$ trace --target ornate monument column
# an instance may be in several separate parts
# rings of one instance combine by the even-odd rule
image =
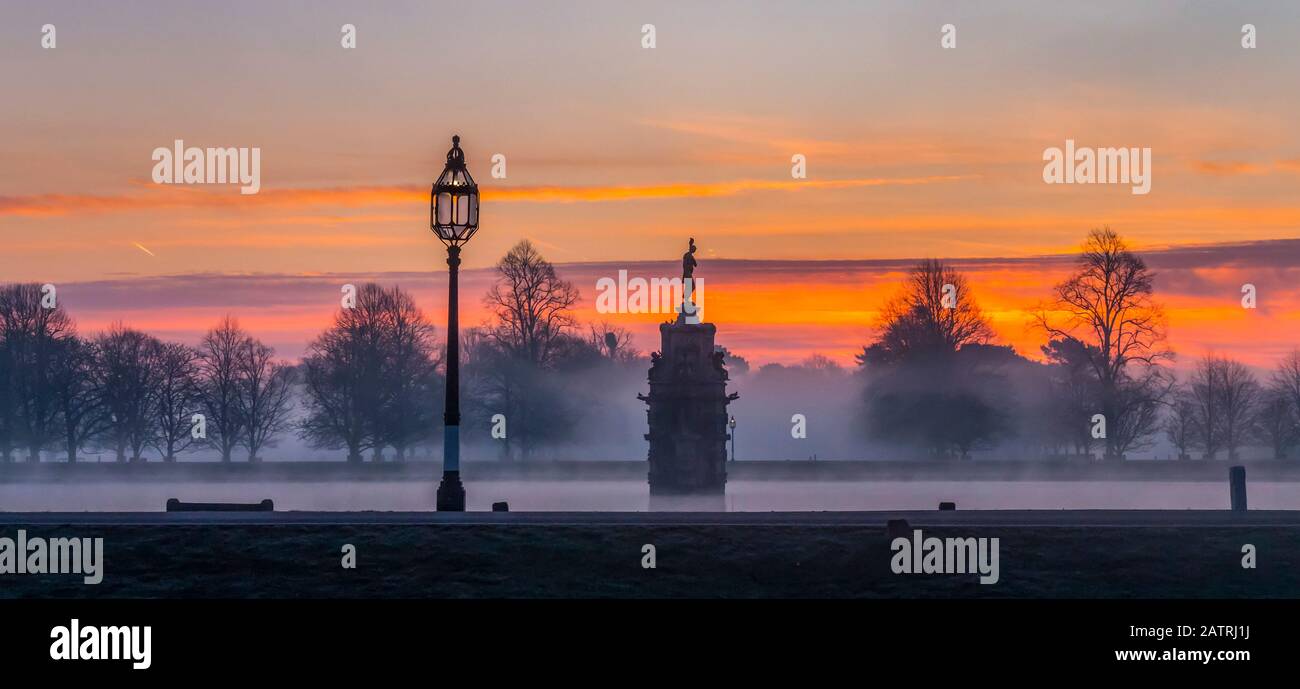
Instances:
[[[716,326],[699,321],[693,296],[695,259],[693,238],[683,260],[683,302],[675,322],[660,324],[661,350],[652,354],[652,365],[648,373],[650,394],[637,396],[648,404],[649,480],[650,495],[723,495],[726,481],[727,405],[739,395],[726,393],[727,372],[723,363],[723,353],[714,351]]]

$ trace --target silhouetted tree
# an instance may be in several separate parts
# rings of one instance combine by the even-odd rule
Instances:
[[[590,366],[602,359],[599,348],[572,334],[575,323],[571,310],[580,297],[576,287],[559,277],[553,268],[526,239],[515,245],[497,265],[497,278],[483,300],[494,318],[476,337],[484,338],[475,344],[473,357],[467,357],[466,368],[480,397],[478,405],[484,415],[505,414],[508,431],[503,443],[503,457],[510,457],[515,447],[525,459],[541,445],[560,442],[572,436],[576,419],[572,391],[565,388],[566,372]]]
[[[1012,402],[1003,392],[993,350],[981,349],[993,334],[979,308],[964,276],[938,260],[926,260],[913,267],[899,293],[886,304],[879,323],[880,337],[855,358],[867,377],[865,392],[867,431],[871,438],[891,444],[927,448],[932,455],[947,456],[953,452],[966,459],[972,450],[987,447],[1010,430],[1005,407]]]
[[[300,423],[300,434],[312,447],[334,449],[348,449],[348,462],[362,462],[364,450],[368,448],[374,437],[367,433],[369,410],[363,406],[363,389],[367,384],[358,367],[353,366],[353,349],[337,346],[328,332],[311,344],[303,363],[306,414]]]
[[[102,436],[109,428],[110,417],[105,404],[105,391],[102,371],[99,366],[100,358],[94,343],[77,337],[70,337],[63,341],[54,360],[50,378],[64,431],[63,443],[68,463],[75,463],[82,448],[94,438]]]
[[[1091,364],[1095,356],[1086,344],[1074,339],[1053,339],[1041,349],[1051,365],[1051,377],[1052,393],[1047,401],[1049,407],[1048,422],[1053,433],[1076,455],[1089,454],[1093,441],[1090,422],[1092,416],[1099,407],[1098,382]]]
[[[1257,407],[1260,401],[1261,389],[1255,377],[1244,364],[1234,360],[1223,360],[1223,378],[1224,382],[1222,402],[1223,442],[1230,460],[1238,460],[1238,449],[1249,442],[1254,430],[1252,425],[1255,421]]]
[[[5,445],[0,447],[8,460],[10,447],[27,447],[28,461],[39,462],[41,450],[51,447],[62,435],[57,399],[49,378],[63,341],[75,335],[72,321],[60,303],[46,309],[41,285],[33,283],[7,285],[0,289],[0,356],[5,362],[4,366],[8,393],[0,403],[0,411],[6,430]]]
[[[506,438],[494,439],[501,444],[502,459],[512,459],[516,454],[525,461],[541,446],[560,442],[571,438],[578,415],[574,395],[564,387],[565,376],[557,372],[564,360],[554,359],[555,368],[547,369],[500,347],[495,340],[484,338],[461,350],[466,356],[465,368],[472,393],[474,416],[481,425],[499,413],[506,418]],[[601,357],[593,350],[588,350],[596,360]]]
[[[16,440],[17,422],[16,397],[17,378],[16,363],[11,360],[13,353],[4,338],[4,332],[0,330],[0,461],[8,463],[13,461],[13,450]]]
[[[1195,395],[1186,386],[1177,386],[1170,394],[1169,412],[1164,423],[1164,428],[1168,441],[1178,450],[1178,460],[1190,459],[1189,450],[1195,443],[1197,435],[1197,407]]]
[[[1222,411],[1223,385],[1222,370],[1213,357],[1208,355],[1199,361],[1189,378],[1189,388],[1195,407],[1195,420],[1196,446],[1203,450],[1205,459],[1215,459],[1222,446],[1222,422],[1220,418]]]
[[[240,383],[239,356],[250,338],[232,317],[228,316],[205,334],[198,349],[199,393],[206,421],[207,443],[219,450],[222,462],[231,462],[234,448],[241,442],[242,418],[239,407]]]
[[[1198,443],[1205,451],[1206,459],[1214,459],[1220,449],[1226,449],[1230,460],[1237,460],[1238,450],[1252,434],[1252,424],[1261,392],[1260,386],[1248,369],[1240,362],[1208,353],[1198,364],[1191,377],[1191,387],[1196,406]]]
[[[602,321],[598,324],[589,324],[590,332],[588,344],[607,358],[613,361],[629,362],[640,358],[641,354],[632,345],[632,335],[627,329],[609,324]]]
[[[438,369],[443,354],[434,339],[434,330],[410,296],[397,287],[386,289],[370,282],[358,289],[355,307],[338,310],[333,326],[312,342],[304,359],[305,415],[300,425],[300,435],[314,446],[348,450],[348,461],[362,462],[364,449],[374,449],[374,459],[381,460],[383,447],[394,446],[399,459],[404,457],[409,447],[428,438],[439,425],[444,381]]]
[[[381,416],[375,425],[380,436],[377,446],[392,445],[398,460],[404,459],[409,448],[418,442],[429,437],[441,423],[435,409],[441,412],[441,400],[445,382],[438,370],[442,357],[434,338],[434,328],[407,292],[395,287],[385,293],[386,314],[381,345]]]
[[[1298,426],[1297,412],[1285,390],[1280,389],[1275,386],[1270,386],[1261,392],[1254,427],[1258,432],[1259,438],[1265,446],[1270,448],[1274,459],[1285,459],[1292,447],[1296,444],[1300,430]]]
[[[528,240],[521,240],[497,264],[497,278],[483,300],[495,319],[488,333],[498,347],[513,358],[521,359],[540,367],[552,365],[558,338],[576,324],[570,311],[579,298],[578,290],[569,282],[559,278],[552,264],[545,260]]]
[[[198,378],[199,372],[199,361],[197,352],[191,347],[178,343],[159,343],[154,358],[156,370],[156,401],[154,411],[154,421],[156,429],[154,445],[167,463],[175,461],[177,453],[185,450],[193,444],[194,414],[199,412],[201,400]]]
[[[115,323],[109,330],[96,338],[95,345],[101,378],[102,400],[109,419],[104,436],[119,462],[143,460],[143,449],[153,444],[155,436],[154,409],[157,396],[157,369],[155,357],[161,344],[156,338]]]
[[[1270,377],[1270,386],[1277,394],[1287,398],[1292,409],[1300,414],[1300,349],[1293,350],[1283,357]]]
[[[904,359],[933,358],[952,354],[966,344],[986,343],[993,334],[976,302],[965,276],[939,260],[929,259],[919,263],[911,270],[903,287],[885,306],[878,327],[881,332],[880,339],[857,356],[860,364],[897,362]]]
[[[1173,356],[1163,345],[1165,330],[1162,309],[1152,300],[1154,275],[1139,256],[1130,251],[1123,240],[1108,227],[1090,232],[1077,263],[1077,272],[1054,287],[1055,299],[1037,313],[1036,323],[1053,339],[1070,339],[1085,343],[1098,388],[1098,405],[1107,422],[1104,457],[1118,460],[1129,450],[1141,448],[1159,420],[1158,409],[1171,382],[1155,369],[1160,362]]]
[[[253,338],[244,338],[236,353],[235,366],[237,377],[235,403],[242,435],[239,441],[248,451],[250,463],[261,461],[260,451],[269,444],[273,444],[275,436],[289,429],[291,402],[292,366],[274,360],[274,349]]]

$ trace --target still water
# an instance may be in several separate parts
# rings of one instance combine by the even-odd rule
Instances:
[[[656,509],[685,509],[749,511],[886,510],[934,510],[942,500],[955,501],[959,509],[1228,509],[1228,482],[1204,483],[1144,481],[1121,482],[1109,481],[731,481],[722,500],[669,505],[656,504]],[[162,511],[168,498],[197,502],[256,502],[267,497],[274,500],[277,510],[368,511],[419,511],[432,509],[436,483],[411,481],[315,482],[280,482],[250,483],[155,482],[17,483],[0,484],[0,511]],[[647,511],[650,507],[646,483],[637,481],[537,481],[467,481],[468,510],[489,510],[493,501],[507,501],[512,511]],[[1251,509],[1300,509],[1300,482],[1250,483],[1249,502]]]

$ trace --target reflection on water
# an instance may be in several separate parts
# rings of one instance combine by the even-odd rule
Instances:
[[[655,509],[678,509],[747,511],[890,510],[933,510],[942,499],[955,501],[959,509],[1228,509],[1228,483],[1074,481],[1044,482],[1022,481],[731,481],[725,497],[655,503]],[[267,497],[274,500],[277,510],[421,511],[433,509],[435,482],[328,482],[203,483],[191,482],[125,483],[34,483],[0,484],[0,511],[162,511],[168,498],[200,502],[255,502]],[[494,501],[508,501],[512,511],[646,511],[651,507],[646,483],[637,481],[467,481],[468,509],[488,511]],[[1251,509],[1300,509],[1300,483],[1257,483],[1248,484]]]

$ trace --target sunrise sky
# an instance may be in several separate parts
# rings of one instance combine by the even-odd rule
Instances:
[[[483,193],[482,229],[465,251],[464,302],[474,325],[489,266],[520,238],[530,238],[584,293],[580,318],[631,325],[642,350],[655,349],[654,316],[602,316],[592,309],[595,281],[623,270],[670,277],[690,235],[699,243],[709,320],[720,324],[720,342],[754,361],[793,362],[820,351],[846,363],[870,338],[876,312],[911,258],[951,258],[965,269],[1001,340],[1033,355],[1043,337],[1027,328],[1028,313],[1069,269],[1068,258],[1090,228],[1109,224],[1150,258],[1169,317],[1171,343],[1187,360],[1213,349],[1264,367],[1300,341],[1300,245],[1286,240],[1300,236],[1300,5],[1289,2],[1000,3],[914,2],[658,2],[437,2],[7,3],[0,9],[0,243],[0,280],[54,282],[84,331],[116,321],[190,341],[227,311],[292,358],[327,322],[342,283],[372,279],[409,285],[435,319],[445,315],[445,253],[427,229],[428,187],[440,171],[451,133],[459,133]],[[152,151],[179,138],[192,146],[261,147],[261,192],[247,197],[234,186],[158,186],[151,181]],[[1150,194],[1133,195],[1127,186],[1046,185],[1042,152],[1068,139],[1093,147],[1151,147],[1154,167]],[[1241,309],[1241,284],[1259,287],[1259,309]],[[357,26],[357,49],[340,47],[340,26]],[[957,48],[940,48],[940,26],[956,25]],[[1258,48],[1241,48],[1241,25],[1257,26]],[[789,175],[794,154],[807,156],[807,180]],[[490,177],[492,155],[506,155],[507,179]],[[57,48],[41,49],[42,25],[56,25]],[[642,49],[643,24],[655,24],[656,48]]]

